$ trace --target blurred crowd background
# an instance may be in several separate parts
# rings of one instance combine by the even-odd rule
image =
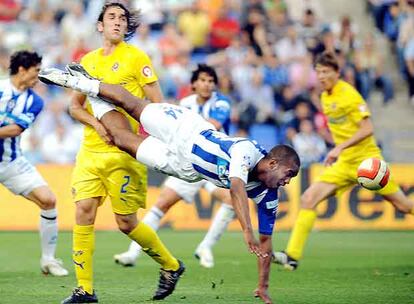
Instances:
[[[297,149],[305,166],[322,160],[332,143],[325,118],[318,107],[320,90],[313,67],[313,58],[325,50],[334,51],[340,60],[342,77],[355,86],[369,103],[372,91],[379,90],[382,97],[381,106],[386,107],[394,101],[395,85],[383,69],[385,60],[395,60],[400,79],[405,82],[407,101],[414,104],[414,0],[365,0],[367,12],[377,27],[377,31],[362,31],[351,15],[343,15],[333,22],[326,22],[327,18],[323,0],[131,0],[122,2],[142,12],[142,22],[135,36],[128,42],[146,51],[151,58],[165,97],[172,103],[191,93],[190,80],[191,72],[200,61],[215,66],[219,76],[218,90],[232,99],[232,134],[252,137],[269,148],[277,143],[290,143]],[[0,78],[8,76],[9,55],[17,49],[28,48],[38,51],[43,57],[43,66],[64,68],[67,63],[79,60],[86,53],[100,46],[100,37],[96,30],[96,22],[104,0],[0,0]],[[74,161],[82,136],[82,126],[71,119],[67,111],[71,92],[38,84],[36,90],[45,100],[46,106],[33,127],[24,134],[23,147],[28,158],[35,163],[51,162],[58,163],[70,163]],[[393,58],[385,58],[377,45],[378,39],[386,37]],[[329,0],[339,2],[344,0]]]

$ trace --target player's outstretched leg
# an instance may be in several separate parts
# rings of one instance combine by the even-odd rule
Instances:
[[[179,268],[176,270],[177,271],[160,269],[160,273],[159,284],[157,289],[153,297],[153,300],[162,300],[171,294],[174,290],[178,281],[185,270],[185,265],[179,260],[178,259],[179,264]]]
[[[67,298],[61,302],[61,304],[78,303],[98,303],[98,299],[95,292],[92,293],[94,294],[90,294],[85,291],[84,291],[82,287],[78,287],[73,290],[72,295]]]

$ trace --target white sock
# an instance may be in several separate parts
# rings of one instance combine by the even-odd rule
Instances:
[[[58,228],[57,223],[57,209],[51,209],[49,210],[41,210],[40,217],[40,225],[39,229],[41,242],[42,258],[44,260],[50,260],[55,258],[55,253],[57,241]]]
[[[99,93],[99,89],[100,81],[95,79],[90,79],[85,77],[77,76],[72,76],[68,78],[67,86],[69,87],[79,91],[85,94],[93,96],[93,97],[97,97]]]
[[[198,247],[207,247],[211,249],[219,240],[231,221],[234,219],[235,213],[233,207],[227,204],[222,203],[219,209],[214,217],[212,222],[207,233],[202,241]]]
[[[145,215],[142,221],[146,224],[148,225],[156,231],[159,229],[160,222],[164,215],[164,212],[154,205]],[[130,255],[136,258],[140,255],[141,251],[141,246],[133,240],[130,244],[128,251]]]

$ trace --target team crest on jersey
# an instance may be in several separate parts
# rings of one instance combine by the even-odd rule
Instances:
[[[118,71],[119,67],[119,63],[118,62],[114,63],[114,64],[111,69],[111,70],[115,72]]]
[[[361,104],[359,107],[359,111],[362,112],[367,112],[368,110],[367,106],[365,104]]]
[[[153,75],[152,70],[149,66],[148,67],[147,65],[143,67],[142,70],[142,74],[146,77],[151,77]]]
[[[16,101],[12,99],[13,100],[10,100],[8,101],[6,110],[7,112],[11,112],[14,108],[16,104]]]

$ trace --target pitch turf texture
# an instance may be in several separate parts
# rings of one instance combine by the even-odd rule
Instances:
[[[296,272],[288,272],[272,264],[270,294],[276,303],[377,303],[414,303],[414,231],[408,232],[314,232],[306,249],[306,258]],[[192,254],[197,243],[203,236],[203,232],[176,232],[162,229],[160,235],[176,256],[182,259],[187,267],[185,275],[180,281],[174,294],[165,300],[164,303],[261,303],[251,295],[257,281],[256,258],[246,252],[240,233],[226,233],[215,249],[216,267],[212,269],[205,269],[200,267]],[[70,256],[71,248],[71,233],[61,233],[59,237],[58,256],[62,258],[70,270],[70,276],[65,278],[57,278],[41,275],[39,268],[39,253],[38,234],[34,232],[0,232],[0,303],[57,303],[70,294],[76,282]],[[156,287],[158,276],[158,266],[146,256],[141,258],[136,267],[123,268],[113,262],[112,255],[124,250],[128,244],[128,239],[119,232],[98,232],[96,238],[95,263],[95,287],[101,303],[148,303]],[[288,233],[277,233],[274,243],[274,248],[282,248],[286,244]]]

